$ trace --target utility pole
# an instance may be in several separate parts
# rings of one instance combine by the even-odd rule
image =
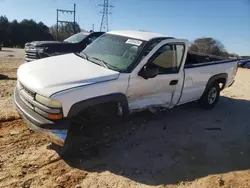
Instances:
[[[108,20],[108,15],[111,14],[108,9],[113,7],[114,6],[110,5],[108,0],[104,0],[104,3],[99,5],[99,6],[103,7],[102,11],[99,12],[102,13],[102,18],[100,27],[100,31],[109,31]]]
[[[73,24],[74,28],[73,29],[75,35],[75,18],[76,8],[76,4],[74,2],[74,23]]]
[[[73,11],[71,10],[67,10],[57,9],[57,17],[56,32],[56,38],[58,41],[58,29],[59,23],[73,23],[73,31],[75,35],[76,30],[75,32],[76,27],[75,29],[76,21],[75,23],[76,8],[76,4],[74,4],[74,9]],[[59,12],[64,13],[71,14],[73,13],[73,22],[66,21],[60,20],[59,19]]]
[[[58,40],[58,8],[57,10],[57,19],[56,32],[56,40]]]

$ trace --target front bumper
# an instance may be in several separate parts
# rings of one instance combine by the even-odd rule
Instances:
[[[19,92],[17,88],[15,88],[14,93],[14,102],[17,110],[20,115],[27,123],[32,130],[41,134],[47,138],[52,142],[58,145],[63,146],[65,142],[65,140],[67,136],[68,129],[70,125],[70,121],[66,119],[64,120],[52,121],[45,118],[38,114],[30,108],[24,103],[20,97]]]

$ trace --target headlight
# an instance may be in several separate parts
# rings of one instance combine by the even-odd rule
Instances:
[[[48,107],[55,108],[60,108],[62,107],[61,102],[57,100],[44,97],[38,94],[36,94],[35,99],[42,104],[43,104]]]

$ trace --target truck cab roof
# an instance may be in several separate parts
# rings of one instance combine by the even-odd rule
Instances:
[[[167,37],[168,37],[168,36],[157,33],[148,32],[148,31],[132,30],[120,30],[116,31],[111,31],[107,33],[117,35],[133,38],[134,38],[146,41],[149,41],[156,38]]]

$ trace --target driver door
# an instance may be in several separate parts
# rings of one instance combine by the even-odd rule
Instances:
[[[128,88],[127,92],[129,107],[132,111],[137,109],[141,109],[149,107],[161,106],[169,108],[173,107],[178,101],[180,97],[181,93],[184,75],[183,70],[183,61],[185,58],[187,42],[188,41],[182,40],[169,39],[162,41],[158,44],[147,54],[143,57],[141,61],[133,71],[131,74]],[[158,68],[158,73],[155,77],[146,79],[141,76],[139,76],[141,71],[144,69],[149,69],[152,68]],[[144,50],[148,52],[148,49]]]

